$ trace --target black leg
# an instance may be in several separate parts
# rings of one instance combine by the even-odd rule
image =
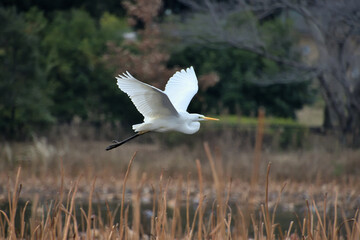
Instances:
[[[113,144],[109,145],[106,149],[108,151],[115,148],[120,146],[133,139],[150,131],[144,131],[142,132],[136,133],[136,134],[120,142],[116,140],[112,140]]]

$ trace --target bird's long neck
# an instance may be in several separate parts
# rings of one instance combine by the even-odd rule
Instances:
[[[184,113],[184,118],[186,118],[185,123],[182,127],[181,132],[185,133],[186,134],[192,134],[196,132],[200,129],[200,122],[196,121],[197,117],[195,114]]]

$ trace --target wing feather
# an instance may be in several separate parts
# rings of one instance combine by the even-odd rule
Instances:
[[[190,102],[198,90],[198,81],[193,67],[190,67],[185,70],[178,71],[170,78],[165,88],[165,92],[168,96],[171,102],[175,108],[178,112],[185,112],[187,109]]]
[[[177,116],[178,113],[171,102],[168,97],[163,91],[145,83],[141,82],[133,77],[129,72],[123,74],[116,77],[118,87],[129,96],[132,101],[137,109],[144,117],[145,122],[148,119],[166,116]]]

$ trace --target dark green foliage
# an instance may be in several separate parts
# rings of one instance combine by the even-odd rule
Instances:
[[[110,108],[115,106],[114,102],[121,102],[118,98],[124,98],[116,87],[116,83],[113,72],[103,66],[102,57],[106,48],[106,44],[109,39],[118,44],[122,41],[122,33],[128,29],[125,21],[105,12],[98,23],[87,12],[80,10],[73,10],[69,12],[60,12],[56,13],[54,18],[47,30],[47,34],[44,38],[43,45],[46,56],[46,62],[50,69],[48,77],[49,84],[53,85],[54,91],[52,98],[55,103],[52,108],[52,112],[59,122],[71,122],[74,116],[92,121],[97,122],[107,119],[119,118],[124,115],[126,107],[119,110]]]
[[[120,44],[122,40],[122,33],[128,29],[126,21],[105,12],[97,22],[87,12],[80,10],[74,10],[66,12],[56,12],[53,18],[47,20],[40,10],[33,8],[26,13],[17,13],[15,9],[8,9],[0,8],[0,80],[0,129],[3,138],[11,139],[23,137],[56,121],[60,123],[70,123],[76,116],[94,123],[117,120],[124,118],[133,119],[138,116],[130,112],[131,103],[123,104],[128,98],[117,89],[113,71],[105,67],[102,61],[102,56],[106,49],[106,43],[110,39],[116,44]]]
[[[46,59],[46,63],[50,70],[48,76],[48,81],[54,88],[54,94],[51,96],[55,103],[52,108],[52,112],[57,119],[62,122],[70,122],[75,115],[85,119],[90,111],[89,106],[93,99],[90,95],[90,88],[96,80],[92,78],[92,72],[97,71],[96,64],[97,56],[100,52],[100,45],[98,40],[97,31],[94,20],[85,12],[77,10],[69,12],[61,12],[57,13],[54,19],[49,25],[46,35],[43,40],[43,44],[44,50],[47,54]]]
[[[95,18],[88,11],[77,9],[65,11],[56,11],[46,15],[40,9],[32,8],[26,12],[19,13],[14,9],[0,8],[0,129],[3,138],[22,138],[53,123],[70,123],[76,117],[95,124],[118,121],[134,124],[141,121],[142,117],[136,110],[128,97],[117,88],[114,75],[118,74],[104,65],[103,58],[109,41],[116,45],[122,45],[123,33],[130,30],[126,20],[105,12]],[[285,117],[294,117],[294,111],[311,100],[311,93],[308,82],[288,84],[276,84],[262,87],[252,82],[264,75],[273,76],[287,69],[271,61],[249,52],[225,46],[220,49],[192,45],[172,55],[169,65],[193,66],[199,75],[215,71],[220,75],[220,82],[215,86],[199,92],[190,106],[190,112],[217,113],[241,113],[245,115],[255,115],[259,106],[266,107],[267,114]],[[270,34],[266,39],[266,48],[270,48],[279,55],[294,54],[290,51],[282,51],[291,47],[291,36],[287,35],[288,23],[278,20],[262,23],[263,31]],[[234,16],[234,21],[243,21],[244,19]]]
[[[259,107],[265,107],[267,114],[277,116],[294,118],[296,109],[300,109],[305,104],[311,102],[313,95],[309,82],[302,82],[287,84],[274,84],[267,86],[261,86],[251,81],[253,77],[262,72],[277,72],[281,69],[278,65],[268,64],[267,60],[256,55],[245,51],[233,48],[221,49],[210,49],[198,46],[195,46],[187,48],[180,52],[172,55],[171,64],[176,64],[186,67],[189,62],[193,64],[198,74],[202,74],[214,71],[218,73],[220,77],[220,82],[205,93],[200,92],[201,97],[206,98],[206,109],[195,102],[192,106],[193,111],[214,112],[221,113],[219,109],[225,109],[232,113],[241,113],[245,115],[255,115]]]
[[[221,108],[232,114],[239,113],[249,116],[256,114],[259,107],[265,107],[267,114],[275,116],[295,118],[295,111],[304,105],[311,102],[314,94],[309,81],[303,81],[302,76],[292,75],[297,81],[285,84],[274,84],[279,79],[270,79],[277,78],[277,74],[291,70],[272,61],[253,53],[219,43],[218,46],[214,45],[210,48],[203,45],[190,45],[172,55],[169,65],[179,65],[187,68],[190,64],[194,66],[198,74],[205,74],[213,71],[217,72],[220,77],[220,83],[204,92],[199,93],[200,97],[205,100],[203,103],[197,102],[191,105],[193,111],[214,112],[221,113]],[[291,23],[280,19],[269,20],[261,25],[262,32],[265,36],[265,47],[278,56],[286,56],[292,58],[297,58],[297,54],[290,50],[292,45],[295,41],[290,29]],[[236,15],[236,19],[232,21],[242,22],[244,19]],[[273,84],[267,84],[264,79],[264,75],[268,79]]]
[[[57,11],[64,11],[72,9],[77,8],[83,9],[95,17],[98,18],[102,16],[103,12],[108,12],[115,13],[124,16],[125,12],[122,6],[122,0],[109,0],[105,1],[99,0],[85,0],[87,1],[79,0],[54,0],[50,1],[46,0],[25,0],[27,1],[21,0],[2,0],[0,4],[0,8],[2,6],[6,7],[15,6],[21,11],[27,11],[33,7],[36,7],[42,11],[47,13]]]
[[[51,99],[48,95],[49,90],[41,68],[41,59],[39,33],[42,32],[47,23],[42,14],[36,11],[31,11],[27,14],[18,14],[15,9],[4,9],[0,8],[0,132],[3,132],[2,137],[16,138],[28,133],[35,128],[43,127],[50,123],[54,120],[50,112]]]

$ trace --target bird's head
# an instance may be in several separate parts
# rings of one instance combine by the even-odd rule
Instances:
[[[217,121],[220,119],[215,118],[207,117],[203,115],[199,114],[190,114],[191,116],[191,120],[195,121],[199,121],[212,120]]]
[[[183,115],[183,119],[185,124],[181,125],[181,129],[180,131],[187,134],[192,134],[196,132],[200,129],[200,121],[209,120],[219,120],[219,119],[207,117],[203,115],[199,114],[191,114],[187,113]]]

